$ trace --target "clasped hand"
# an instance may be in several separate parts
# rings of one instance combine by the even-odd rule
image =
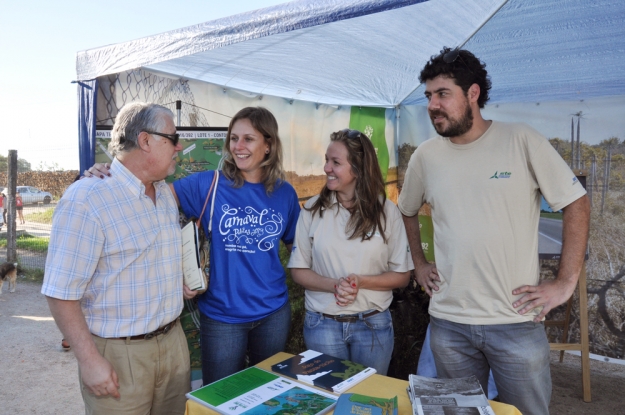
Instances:
[[[353,304],[356,298],[358,292],[359,286],[359,280],[357,274],[350,274],[349,276],[340,278],[334,286],[334,293],[336,300],[337,305],[344,307]]]

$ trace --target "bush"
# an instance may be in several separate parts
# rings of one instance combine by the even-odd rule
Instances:
[[[38,283],[42,283],[44,275],[44,270],[40,268],[31,268],[18,266],[18,273],[23,276],[25,280],[34,282]]]
[[[54,197],[56,199],[60,198],[67,187],[73,183],[78,173],[75,169],[70,171],[37,171],[19,172],[17,175],[17,186],[32,186],[51,193]],[[6,169],[5,171],[0,171],[0,186],[6,186],[8,182]]]
[[[17,249],[21,249],[33,251],[38,252],[47,252],[48,248],[49,239],[47,238],[35,237],[29,234],[24,234],[17,237],[16,244]],[[3,239],[0,239],[0,248],[7,248],[7,238]]]
[[[287,275],[287,283],[289,294],[289,298],[291,306],[291,323],[289,335],[285,352],[293,354],[298,354],[306,350],[303,335],[303,324],[305,312],[304,288],[292,280],[290,269],[286,268],[290,255],[285,245],[281,241],[280,254],[280,258]]]

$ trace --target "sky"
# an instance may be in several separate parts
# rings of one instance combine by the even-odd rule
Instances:
[[[18,157],[30,162],[33,169],[55,167],[67,170],[78,169],[77,86],[70,82],[76,79],[75,60],[78,51],[119,43],[286,2],[286,0],[190,0],[167,1],[155,0],[106,1],[84,0],[0,0],[0,119],[4,128],[0,140],[0,154],[7,156],[9,149],[18,150]]]

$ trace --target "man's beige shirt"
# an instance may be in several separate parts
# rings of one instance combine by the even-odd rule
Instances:
[[[441,281],[431,300],[429,312],[435,317],[463,324],[507,324],[533,320],[539,309],[522,316],[512,307],[512,303],[521,296],[512,296],[512,290],[526,284],[536,285],[539,279],[538,244],[538,227],[540,215],[541,192],[554,211],[560,210],[587,193],[569,167],[546,139],[527,125],[494,122],[478,140],[466,145],[455,145],[448,138],[436,137],[420,145],[410,159],[399,201],[399,208],[405,216],[414,216],[422,204],[427,202],[432,208],[436,264]]]

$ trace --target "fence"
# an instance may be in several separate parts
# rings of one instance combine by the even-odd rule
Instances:
[[[56,205],[56,200],[46,205],[40,203],[24,205],[21,211],[16,210],[16,235],[17,257],[20,267],[33,270],[44,270],[51,227],[52,214]],[[0,247],[4,252],[3,257],[8,259],[6,252],[7,238],[6,229],[3,225],[0,235]]]
[[[23,268],[44,269],[52,216],[56,204],[66,188],[73,182],[77,175],[77,171],[48,172],[38,171],[30,171],[17,173],[17,185],[35,187],[52,195],[52,201],[46,205],[41,201],[34,203],[25,201],[22,212],[23,224],[20,215],[16,215],[17,245],[18,261]],[[620,210],[625,211],[625,206],[621,201],[625,196],[625,158],[620,154],[612,154],[608,151],[604,157],[597,157],[593,154],[582,159],[574,161],[575,166],[588,171],[588,175],[586,184],[589,196],[592,202],[593,211],[603,214],[607,209],[611,213],[621,213]],[[7,258],[6,249],[7,242],[6,225],[0,228],[0,258]],[[7,182],[6,173],[2,172],[0,176],[0,188]],[[410,148],[405,152],[411,154],[414,148]],[[400,177],[403,171],[400,164]]]
[[[17,259],[22,270],[30,270],[38,272],[42,272],[45,267],[53,213],[57,203],[66,188],[73,182],[77,175],[78,171],[49,172],[35,171],[17,173],[17,184],[23,203],[21,210],[17,207],[14,215],[16,234]],[[8,260],[7,247],[8,243],[6,222],[9,217],[8,212],[3,212],[2,226],[0,228],[0,258]],[[0,173],[0,184],[7,183],[6,173]]]

